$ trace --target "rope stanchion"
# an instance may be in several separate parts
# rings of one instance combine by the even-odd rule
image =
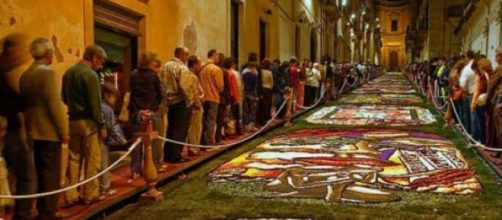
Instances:
[[[228,147],[240,144],[241,143],[245,142],[255,137],[262,132],[277,118],[279,114],[283,109],[286,106],[288,99],[285,99],[279,109],[277,110],[275,115],[261,128],[253,134],[249,136],[235,142],[227,144],[219,145],[196,145],[183,142],[170,139],[161,136],[157,136],[157,139],[159,139],[163,141],[175,144],[187,146],[191,147],[195,147],[209,149]]]
[[[62,193],[69,190],[83,185],[98,178],[108,172],[113,168],[116,166],[126,158],[142,141],[142,139],[138,138],[129,148],[127,152],[123,155],[116,161],[108,167],[97,174],[85,180],[73,185],[53,191],[33,194],[25,195],[0,195],[0,199],[30,199],[44,197],[57,194]]]
[[[471,136],[463,124],[461,119],[459,116],[458,111],[455,106],[453,101],[454,100],[450,98],[450,104],[452,107],[454,113],[458,120],[460,126],[462,130],[465,134],[469,140],[469,141],[473,143],[473,145],[487,150],[497,152],[502,152],[502,148],[494,148],[488,147],[476,140]]]

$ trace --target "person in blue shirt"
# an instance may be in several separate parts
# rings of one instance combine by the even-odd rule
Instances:
[[[107,130],[108,135],[104,141],[101,145],[101,153],[102,157],[101,162],[101,168],[102,170],[106,169],[109,165],[109,147],[122,146],[126,145],[128,141],[126,139],[123,131],[119,123],[117,122],[116,117],[114,110],[119,94],[118,90],[111,84],[106,81],[102,86],[102,98],[103,96],[102,108],[103,116],[105,120],[105,126]],[[100,194],[99,200],[102,200],[109,196],[116,194],[116,190],[110,188],[111,183],[110,178],[110,173],[108,172],[100,177]]]

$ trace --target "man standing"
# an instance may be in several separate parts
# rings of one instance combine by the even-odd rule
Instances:
[[[96,46],[88,46],[85,51],[82,60],[67,70],[63,77],[63,84],[62,89],[63,101],[67,105],[70,123],[70,133],[71,139],[69,144],[70,158],[69,156],[68,183],[70,186],[79,182],[80,164],[84,165],[84,176],[86,179],[97,174],[101,166],[101,150],[99,136],[103,139],[107,136],[101,105],[101,91],[100,82],[96,70],[101,69],[103,64],[106,60],[107,56],[103,48]],[[100,195],[99,186],[99,180],[97,179],[91,181],[83,186],[83,203],[88,204],[96,201]],[[79,191],[76,189],[67,190],[66,197],[66,201],[68,205],[76,203],[79,198]]]
[[[191,91],[192,97],[190,97],[194,103],[194,108],[192,109],[190,122],[189,126],[188,133],[187,143],[195,145],[199,145],[200,143],[202,132],[202,124],[204,109],[203,111],[202,105],[204,98],[204,92],[197,76],[200,70],[201,66],[201,59],[197,56],[193,55],[188,58],[188,67],[190,71],[189,77],[182,78],[182,81],[186,81]],[[195,156],[199,154],[199,149],[191,146],[188,152],[189,156]]]
[[[295,56],[290,59],[289,73],[289,77],[290,87],[293,91],[292,101],[293,99],[293,107],[292,111],[295,111],[296,107],[296,105],[300,105],[303,104],[298,102],[301,100],[299,96],[301,95],[299,89],[300,91],[301,87],[300,75],[302,71],[298,66],[298,62]]]
[[[472,51],[468,51],[466,55],[466,61],[467,65],[462,69],[461,74],[459,80],[459,84],[462,89],[464,94],[462,103],[461,112],[461,121],[467,131],[472,134],[471,125],[470,108],[472,96],[474,92],[475,88],[475,82],[476,74],[472,69],[472,65],[474,61],[474,54]]]
[[[165,73],[163,74],[161,79],[166,86],[166,102],[169,107],[168,116],[168,121],[169,125],[167,131],[167,138],[181,142],[186,142],[192,109],[194,103],[191,98],[193,96],[189,87],[183,78],[190,76],[190,72],[186,65],[189,55],[189,50],[184,47],[176,47],[174,54],[175,57],[166,63],[165,68]],[[181,163],[187,161],[182,156],[183,145],[166,142],[164,149],[164,161],[174,163]]]
[[[0,54],[0,103],[2,103],[2,107],[0,107],[0,115],[6,118],[8,122],[4,142],[5,146],[3,153],[7,167],[9,171],[15,179],[15,184],[16,194],[20,195],[27,194],[32,194],[36,192],[36,177],[34,165],[32,148],[27,145],[22,113],[24,110],[24,102],[18,91],[19,86],[18,77],[23,71],[25,64],[27,64],[30,58],[28,48],[27,36],[16,33],[7,35],[3,40],[2,51]],[[15,207],[13,219],[31,219],[31,209],[34,199],[21,199],[15,201]]]
[[[496,55],[495,59],[497,64],[497,66],[491,78],[488,85],[487,106],[487,121],[486,125],[487,129],[487,141],[486,145],[491,147],[498,148],[502,148],[502,47],[498,47],[496,50]],[[499,157],[502,155],[501,152],[494,152],[492,156]],[[502,164],[502,160],[498,160],[497,164]]]
[[[222,69],[214,63],[219,63],[219,57],[216,50],[212,49],[207,53],[208,61],[202,68],[199,74],[199,78],[203,89],[205,93],[204,114],[204,123],[203,127],[204,135],[203,133],[202,143],[209,145],[214,144],[215,128],[220,100],[220,93],[222,93],[224,89],[224,79]]]
[[[38,185],[38,192],[47,192],[61,188],[60,180],[61,170],[60,164],[61,152],[61,143],[67,144],[69,140],[68,123],[67,116],[63,113],[62,104],[63,104],[57,91],[58,83],[56,79],[56,73],[48,66],[52,64],[53,56],[53,48],[49,40],[45,38],[39,38],[34,40],[30,47],[30,52],[35,61],[22,76],[20,82],[20,91],[26,102],[25,116],[28,137],[32,141],[33,145],[35,163],[37,171]],[[38,214],[41,219],[52,219],[56,218],[58,195],[53,195],[37,199]]]

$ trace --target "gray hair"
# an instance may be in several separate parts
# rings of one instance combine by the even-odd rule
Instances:
[[[44,38],[37,38],[31,43],[30,48],[30,52],[33,58],[36,60],[43,58],[49,51],[53,50],[53,47],[51,43],[48,39]]]
[[[107,55],[105,51],[102,47],[95,45],[91,45],[86,48],[84,52],[83,57],[86,60],[92,60],[94,56],[97,56],[106,59],[107,57]]]

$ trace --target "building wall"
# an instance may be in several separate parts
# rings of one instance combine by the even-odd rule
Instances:
[[[486,55],[492,62],[495,67],[495,49],[502,45],[502,2],[495,0],[481,0],[477,4],[476,10],[462,26],[459,36],[462,40],[463,51],[471,50]]]
[[[311,31],[314,26],[314,20],[320,20],[320,1],[314,0],[301,0],[303,4],[296,0],[278,0],[279,6],[283,8],[284,12],[269,0],[185,0],[181,1],[151,0],[146,3],[136,0],[106,0],[119,7],[141,16],[139,39],[139,52],[147,50],[158,53],[162,60],[166,61],[172,57],[174,48],[181,45],[188,46],[192,53],[205,58],[208,50],[214,49],[230,55],[230,33],[231,1],[235,1],[240,4],[239,33],[239,62],[244,63],[247,59],[247,55],[251,52],[259,53],[259,20],[267,22],[266,56],[270,58],[279,58],[285,61],[297,53],[300,58],[310,58],[310,47]],[[0,36],[15,32],[21,32],[29,35],[30,40],[39,37],[46,37],[53,40],[56,50],[56,61],[53,66],[60,77],[70,65],[78,61],[81,57],[86,45],[94,44],[94,15],[95,1],[91,0],[0,0]],[[316,59],[320,58],[323,51],[320,33],[316,31],[317,47]],[[297,25],[300,29],[300,51],[295,51],[296,46],[295,31]],[[303,23],[298,22],[302,15],[305,19]],[[188,29],[190,36],[185,36]],[[267,14],[267,9],[272,14]]]

